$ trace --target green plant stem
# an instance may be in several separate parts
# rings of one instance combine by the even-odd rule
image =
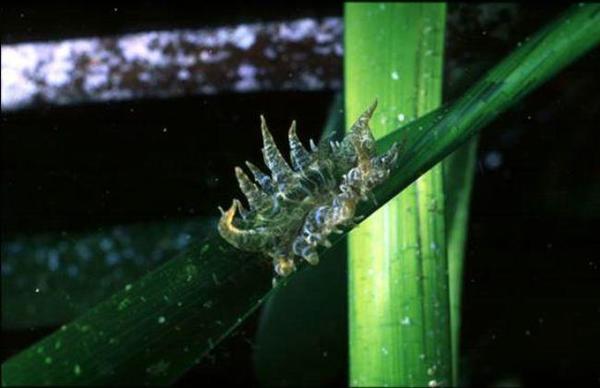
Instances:
[[[438,164],[376,212],[349,235],[349,314],[350,384],[354,386],[401,386],[426,385],[431,381],[450,381],[451,363],[448,299],[448,283],[445,248],[444,203],[442,165]],[[381,108],[370,122],[376,137],[386,135],[393,124],[417,118],[441,104],[441,79],[446,8],[444,4],[351,3],[345,6],[345,78],[347,123],[352,121],[377,96]]]
[[[460,357],[461,300],[463,277],[463,273],[468,225],[469,207],[476,163],[478,136],[475,136],[444,160],[444,180],[446,199],[445,217],[449,280],[452,354],[454,385],[459,385],[460,367],[459,363]]]
[[[213,232],[201,242],[98,305],[73,322],[11,358],[2,364],[2,385],[11,385],[121,383],[134,380],[136,384],[164,384],[172,382],[237,326],[244,318],[258,307],[271,290],[271,267],[263,262],[260,255],[246,254],[231,247]],[[381,206],[478,131],[487,123],[564,67],[598,44],[600,40],[600,4],[575,5],[517,50],[475,85],[456,103],[435,111],[378,141],[377,148],[385,149],[408,134],[398,168],[391,172],[390,179],[375,192]],[[374,204],[364,203],[356,214],[369,215],[378,208]],[[324,251],[323,260],[329,259]]]

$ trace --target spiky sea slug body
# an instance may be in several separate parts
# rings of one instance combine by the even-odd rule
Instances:
[[[279,276],[287,276],[296,269],[296,259],[302,258],[315,266],[318,262],[317,245],[331,246],[327,238],[331,233],[340,232],[340,227],[353,225],[355,219],[356,206],[360,200],[367,200],[373,188],[386,179],[397,160],[398,148],[396,143],[383,155],[376,155],[374,138],[368,124],[377,104],[376,100],[358,119],[341,142],[321,142],[318,147],[310,140],[310,151],[303,146],[296,133],[296,125],[293,121],[288,134],[290,150],[291,167],[285,160],[276,146],[262,115],[261,126],[263,141],[262,151],[265,164],[272,173],[268,176],[250,162],[246,162],[258,185],[253,182],[239,166],[234,169],[241,190],[247,198],[249,209],[245,209],[239,200],[235,199],[227,212],[220,209],[222,214],[218,227],[221,236],[237,248],[247,251],[262,252],[272,258],[275,271]]]

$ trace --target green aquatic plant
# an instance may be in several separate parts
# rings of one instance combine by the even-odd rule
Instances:
[[[133,381],[137,384],[167,384],[173,382],[196,363],[230,333],[272,293],[285,286],[285,281],[273,290],[270,283],[271,267],[263,265],[261,255],[243,252],[226,243],[214,229],[187,250],[137,281],[127,286],[62,328],[7,360],[2,366],[2,385],[77,384],[112,384]],[[368,216],[452,152],[465,143],[494,118],[566,66],[597,45],[600,40],[600,4],[581,4],[572,7],[554,22],[545,27],[484,76],[458,100],[435,110],[378,140],[376,145],[379,152],[386,151],[396,142],[406,141],[398,161],[398,168],[391,170],[389,179],[374,191],[378,205],[366,201],[357,208],[357,214]],[[328,250],[322,250],[322,260],[328,260]]]
[[[349,235],[348,260],[349,350],[349,376],[351,386],[421,386],[429,384],[448,384],[452,378],[451,365],[450,326],[445,228],[443,170],[442,162],[433,167],[374,213]],[[390,125],[417,119],[441,105],[441,94],[446,4],[382,3],[350,3],[345,6],[345,41],[347,49],[344,60],[347,119],[372,95],[377,95],[385,107],[374,122],[374,131],[379,138],[393,131]]]

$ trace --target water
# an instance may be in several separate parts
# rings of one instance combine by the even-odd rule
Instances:
[[[217,206],[228,207],[232,196],[240,196],[232,170],[246,160],[261,164],[258,114],[265,114],[278,144],[284,144],[290,120],[297,120],[300,139],[317,138],[335,91],[331,88],[309,92],[286,91],[183,96],[171,99],[149,99],[55,107],[40,107],[2,114],[2,287],[23,297],[21,327],[7,327],[4,316],[12,312],[3,302],[2,360],[39,340],[73,317],[64,315],[47,322],[39,301],[59,289],[62,303],[73,306],[82,294],[93,291],[96,302],[117,290],[132,290],[136,278],[168,260],[201,234],[190,223],[218,215]],[[581,60],[491,124],[481,135],[473,196],[464,286],[463,333],[464,376],[470,384],[509,381],[598,381],[594,363],[598,339],[598,263],[593,223],[598,217],[598,189],[594,182],[598,97],[592,81],[599,64],[597,55]],[[209,376],[222,383],[265,383],[269,385],[301,381],[319,384],[347,384],[346,263],[341,262],[320,264],[319,272],[307,271],[268,304],[261,319],[255,313],[182,380],[181,384],[207,381]],[[257,20],[281,20],[291,16],[280,7],[252,11],[248,6],[237,7],[234,16],[224,8],[207,13],[157,6],[134,12],[127,8],[70,5],[73,15],[66,19],[58,5],[9,7],[2,44],[171,28],[194,28],[241,23],[252,16]],[[524,5],[504,11],[457,4],[450,7],[444,90],[447,100],[457,96],[488,67],[563,9],[557,6],[542,8]],[[131,225],[174,225],[139,241],[131,241]],[[161,357],[147,369],[149,374],[160,376],[173,366]],[[323,6],[313,12],[322,16],[342,16],[340,7]],[[157,312],[152,321],[157,325],[168,325],[170,317]],[[200,305],[206,312],[220,308],[216,298]],[[241,65],[242,75],[257,77],[257,68]],[[75,362],[70,369],[75,376],[89,372]],[[186,275],[193,281],[199,270],[192,265]],[[403,75],[391,72],[389,82],[400,82]],[[56,360],[44,354],[40,361],[55,365]],[[414,326],[408,315],[399,319],[403,325]],[[405,111],[394,125],[413,115]],[[297,77],[306,63],[298,60]],[[132,301],[123,299],[124,310]],[[215,286],[224,280],[214,276]],[[336,77],[342,78],[341,63]],[[391,355],[390,347],[380,351]]]

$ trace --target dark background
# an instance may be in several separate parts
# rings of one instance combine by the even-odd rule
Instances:
[[[600,67],[598,48],[562,72],[484,129],[481,136],[473,195],[464,283],[462,348],[465,383],[472,385],[560,383],[599,384],[598,349],[600,342],[600,264],[597,220],[600,212],[598,112],[600,108],[597,71]],[[60,107],[43,107],[2,114],[2,239],[24,233],[70,230],[90,230],[106,225],[216,214],[216,205],[227,205],[235,188],[233,166],[246,159],[258,160],[258,114],[266,114],[277,141],[283,141],[290,119],[296,119],[305,138],[318,136],[334,92],[326,92],[231,94]],[[193,7],[165,2],[129,2],[124,4],[72,3],[57,1],[45,3],[2,3],[2,44],[186,27],[193,28],[317,16],[342,16],[342,5],[307,3],[230,4]],[[485,5],[451,4],[449,10],[445,95],[449,101],[524,38],[560,14],[569,4],[547,6],[521,4],[516,14],[501,13],[491,22],[481,18]],[[259,384],[253,364],[258,316],[252,316],[239,332],[226,340],[214,356],[182,377],[180,385],[209,381],[214,384]],[[334,371],[323,377],[322,384],[346,384],[345,312],[343,287],[329,323],[338,329],[340,358],[325,364]],[[52,328],[18,332],[2,332],[3,359],[51,332]],[[285,380],[285,370],[276,378],[267,376],[261,381],[271,384]],[[486,31],[507,31],[495,38]],[[340,280],[344,278],[343,268],[337,272]]]

